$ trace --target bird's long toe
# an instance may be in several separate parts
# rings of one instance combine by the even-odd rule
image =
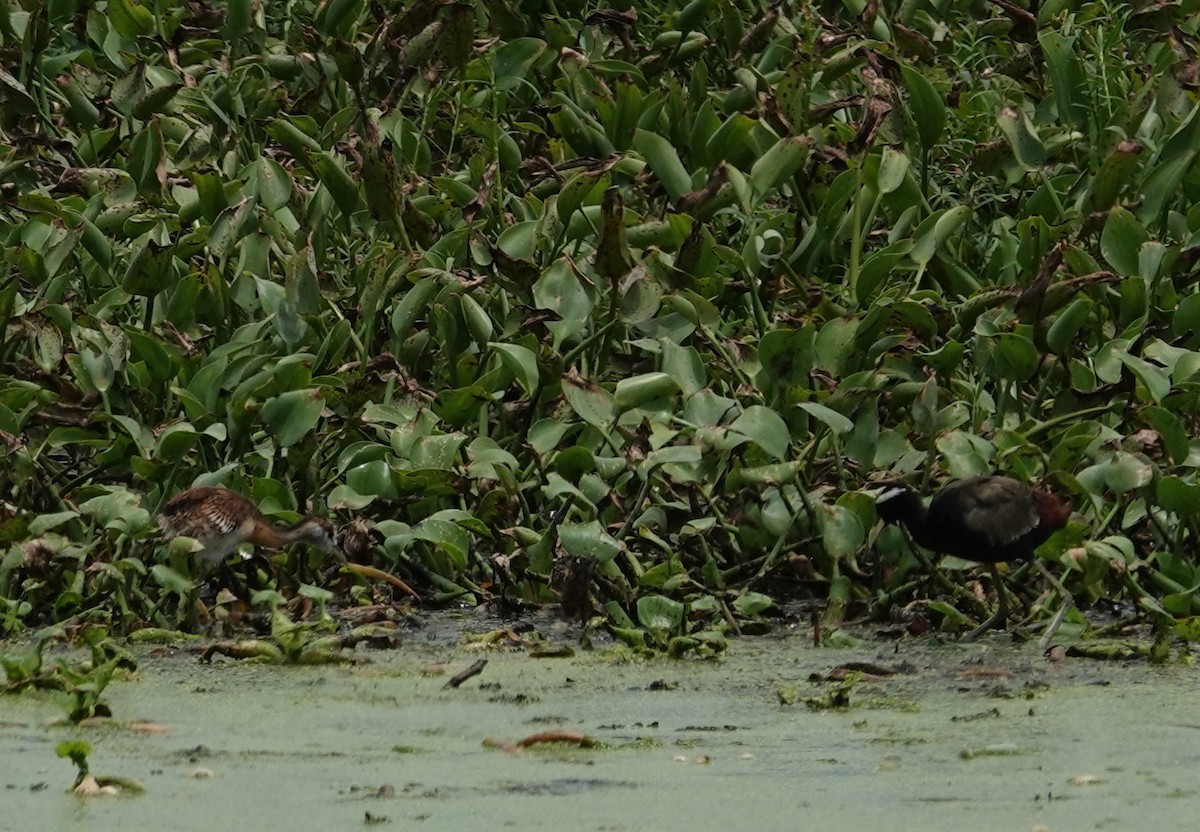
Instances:
[[[1007,611],[1003,609],[998,609],[982,623],[967,634],[963,640],[974,640],[990,630],[996,629],[1003,630],[1007,623]]]

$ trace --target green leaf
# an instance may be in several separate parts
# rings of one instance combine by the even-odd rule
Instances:
[[[1117,205],[1110,210],[1101,235],[1100,244],[1101,253],[1114,270],[1123,276],[1138,275],[1139,267],[1139,249],[1151,237],[1129,211]]]
[[[653,372],[622,379],[617,383],[615,393],[615,402],[620,411],[626,411],[661,400],[673,395],[679,391],[678,383],[670,375],[660,372]]]
[[[703,360],[697,350],[691,346],[681,346],[664,337],[661,342],[662,350],[662,370],[675,379],[685,396],[691,396],[701,391],[707,385],[707,374]]]
[[[904,183],[907,177],[910,166],[910,160],[905,154],[890,147],[884,147],[877,175],[876,187],[879,193],[884,195],[892,193],[899,189]]]
[[[156,118],[150,125],[138,131],[131,142],[128,163],[128,172],[142,192],[159,193],[166,184],[166,158],[164,142],[159,122]]]
[[[353,39],[356,25],[366,6],[366,0],[328,0],[321,5],[315,22],[319,31],[325,34],[349,41]]]
[[[1033,125],[1027,116],[1014,108],[1005,107],[997,118],[1000,131],[1011,147],[1018,162],[1028,171],[1039,171],[1046,163],[1046,150]]]
[[[250,180],[254,186],[260,201],[268,211],[273,212],[288,206],[292,193],[292,179],[284,167],[274,160],[261,156],[252,166]]]
[[[854,428],[854,423],[844,415],[828,407],[815,402],[804,402],[797,405],[831,429],[835,433],[841,435],[849,432]]]
[[[1034,375],[1039,363],[1039,356],[1036,347],[1028,337],[1014,333],[1002,333],[995,337],[992,356],[1000,378],[1015,381],[1025,381]]]
[[[519,345],[490,342],[487,346],[496,352],[500,357],[502,363],[517,379],[527,394],[532,395],[537,391],[539,382],[539,372],[536,355],[530,350]]]
[[[1128,140],[1120,143],[1107,157],[1093,180],[1090,201],[1090,209],[1104,211],[1110,209],[1132,177],[1144,147],[1136,141]],[[1163,197],[1174,195],[1174,189]]]
[[[771,597],[764,594],[752,591],[745,591],[734,598],[731,605],[738,614],[744,617],[755,617],[775,606],[775,602]]]
[[[915,234],[915,241],[910,254],[913,261],[920,265],[927,264],[952,235],[966,222],[973,210],[970,206],[962,205],[937,212],[925,220]]]
[[[749,177],[749,184],[754,192],[760,199],[775,191],[782,184],[790,180],[809,158],[809,141],[807,137],[794,136],[782,138],[764,154],[756,160],[751,169]]]
[[[1138,357],[1123,351],[1120,355],[1121,361],[1130,369],[1146,388],[1152,400],[1156,403],[1161,402],[1170,392],[1171,384],[1167,374],[1160,368]]]
[[[498,48],[492,60],[492,72],[498,89],[506,91],[516,89],[521,83],[536,60],[547,49],[547,42],[536,38],[524,37],[509,41]]]
[[[1075,339],[1093,310],[1093,303],[1089,297],[1082,295],[1075,298],[1052,323],[1047,332],[1046,341],[1052,352],[1060,356],[1066,356],[1071,352]]]
[[[164,564],[154,564],[150,569],[150,573],[159,586],[168,591],[183,595],[189,594],[194,584],[189,578]]]
[[[127,39],[134,40],[141,36],[153,33],[155,26],[154,14],[133,0],[108,0],[107,9],[108,19],[114,30]]]
[[[568,402],[579,417],[589,424],[606,429],[611,427],[619,414],[616,402],[611,393],[579,375],[573,368],[562,379],[563,392]]]
[[[787,424],[778,413],[762,405],[754,405],[747,408],[729,427],[730,431],[745,436],[777,460],[783,461],[787,459],[791,438]]]
[[[901,70],[905,88],[907,89],[914,119],[923,150],[930,152],[940,140],[946,121],[945,106],[942,98],[930,82],[918,70],[903,64]]]
[[[39,515],[30,521],[28,529],[31,535],[40,536],[53,529],[79,516],[79,512],[69,510]]]
[[[1163,447],[1171,461],[1178,465],[1185,462],[1190,452],[1190,444],[1186,428],[1182,419],[1176,413],[1161,407],[1152,406],[1144,408],[1141,412],[1142,417],[1157,431],[1162,441]]]
[[[1150,483],[1153,477],[1153,467],[1132,454],[1125,452],[1117,452],[1104,468],[1104,479],[1107,485],[1116,493],[1121,494],[1141,488]]]
[[[359,184],[343,169],[338,159],[328,152],[322,151],[309,153],[315,171],[322,184],[328,189],[339,209],[348,217],[358,211],[363,206]]]
[[[1157,502],[1163,509],[1175,513],[1181,517],[1192,518],[1200,516],[1200,485],[1186,481],[1179,477],[1173,475],[1164,477],[1159,482],[1157,488]]]
[[[611,561],[623,548],[618,541],[606,532],[598,521],[593,520],[585,523],[564,523],[559,526],[559,542],[568,554],[578,557],[594,558],[600,563]]]
[[[392,314],[391,325],[394,338],[398,341],[403,341],[424,314],[429,303],[442,286],[437,272],[425,271],[420,273],[413,273],[409,277],[415,281],[404,294]]]
[[[634,147],[644,157],[657,178],[666,190],[672,201],[677,201],[682,196],[692,190],[691,177],[682,163],[674,146],[665,138],[657,134],[641,129],[636,129],[634,137]]]
[[[839,505],[821,505],[817,515],[821,530],[822,544],[825,550],[832,558],[851,557],[865,543],[865,532],[862,522],[856,513],[847,507]]]
[[[600,237],[596,247],[594,262],[596,273],[614,285],[631,270],[632,261],[625,235],[624,208],[618,187],[612,187],[605,192],[602,205]]]
[[[1088,84],[1084,68],[1075,50],[1075,39],[1066,37],[1057,31],[1043,30],[1038,33],[1038,41],[1044,54],[1059,115],[1068,123],[1077,129],[1081,129],[1086,125],[1090,109],[1088,94]]]
[[[466,569],[471,543],[471,536],[457,521],[466,514],[457,510],[444,510],[424,519],[412,529],[412,533],[414,538],[432,543],[449,557],[456,571]]]
[[[228,0],[226,19],[223,35],[226,41],[233,43],[248,33],[251,24],[253,9],[253,0]]]
[[[540,232],[541,224],[535,221],[527,221],[510,226],[501,233],[496,242],[498,248],[510,257],[520,260],[532,260],[537,251],[538,237]],[[474,201],[477,195],[473,191],[459,202],[464,206]]]
[[[685,609],[682,603],[661,595],[646,595],[637,601],[637,615],[639,624],[655,637],[660,643],[681,630]]]
[[[557,352],[566,341],[581,341],[586,333],[594,303],[585,290],[569,260],[561,257],[548,267],[533,287],[534,300],[539,307],[550,309],[561,317],[560,321],[547,323],[547,328],[553,336],[553,349]]]
[[[313,389],[288,391],[269,400],[262,406],[262,415],[268,431],[273,436],[280,447],[288,447],[298,442],[315,428],[325,407],[325,402],[319,390]]]

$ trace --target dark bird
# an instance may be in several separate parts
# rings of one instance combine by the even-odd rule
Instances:
[[[263,548],[278,549],[300,541],[328,554],[338,552],[334,526],[324,518],[308,517],[290,526],[277,526],[266,519],[252,500],[239,493],[221,487],[196,487],[181,492],[169,500],[161,511],[158,520],[159,527],[167,538],[184,536],[196,539],[203,548],[196,553],[203,574],[221,562],[242,544],[248,542]]]
[[[995,583],[999,600],[997,612],[970,634],[971,638],[1008,620],[1007,602],[996,564],[1013,560],[1032,560],[1069,600],[1071,595],[1034,558],[1034,552],[1053,532],[1067,525],[1073,507],[1066,500],[1008,477],[996,475],[970,478],[951,482],[934,495],[927,509],[915,492],[904,485],[887,487],[876,500],[877,513],[884,523],[902,523],[917,544],[929,550],[988,565]]]

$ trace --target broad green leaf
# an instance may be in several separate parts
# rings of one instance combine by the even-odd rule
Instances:
[[[615,393],[615,404],[622,412],[658,401],[674,394],[680,390],[676,380],[666,373],[653,372],[625,378],[617,382]]]
[[[285,168],[274,160],[261,156],[251,167],[251,180],[255,186],[259,200],[268,211],[276,211],[288,205],[292,194],[292,180]]]
[[[681,161],[675,148],[667,139],[657,134],[639,128],[634,134],[634,147],[644,157],[657,178],[666,190],[672,201],[676,201],[682,196],[692,190],[691,178]]]
[[[1130,212],[1118,205],[1110,210],[1100,238],[1100,250],[1105,259],[1115,271],[1124,276],[1137,275],[1139,267],[1139,249],[1149,238],[1149,234],[1133,216]]]
[[[972,212],[971,206],[961,205],[935,213],[923,222],[915,235],[915,241],[909,256],[919,265],[927,264],[952,235],[964,224]]]
[[[619,414],[618,408],[613,395],[606,390],[585,379],[572,369],[562,378],[563,393],[576,414],[586,422],[601,428],[610,428]]]
[[[319,12],[316,18],[317,28],[324,34],[347,40],[353,40],[354,32],[358,21],[366,6],[366,0],[328,0],[319,7]]]
[[[1082,295],[1073,300],[1054,321],[1048,329],[1046,339],[1048,345],[1053,352],[1060,356],[1066,356],[1071,352],[1075,339],[1092,312],[1093,306],[1091,299],[1086,296]]]
[[[1192,518],[1200,516],[1200,485],[1186,481],[1176,476],[1165,476],[1159,482],[1157,488],[1157,502],[1161,507],[1182,517]]]
[[[157,584],[167,591],[185,595],[191,591],[193,584],[191,580],[168,566],[162,563],[151,566],[150,572]]]
[[[408,288],[393,312],[391,322],[393,335],[399,341],[403,341],[412,330],[416,323],[424,314],[429,303],[442,286],[437,273],[425,272],[419,275],[413,272],[409,279],[415,279],[415,283]]]
[[[995,338],[992,352],[992,356],[1000,378],[1015,381],[1023,381],[1029,379],[1037,370],[1039,357],[1036,347],[1027,337],[1014,333],[1002,333]]]
[[[234,43],[248,32],[251,24],[253,9],[253,0],[228,0],[226,19],[224,30],[224,38],[230,43]]]
[[[1107,485],[1116,493],[1121,494],[1141,488],[1150,483],[1153,476],[1153,467],[1132,454],[1125,452],[1117,452],[1106,465],[1104,471],[1104,478]]]
[[[740,616],[751,617],[757,616],[775,606],[775,601],[769,596],[755,591],[746,591],[735,597],[731,603],[733,608]]]
[[[500,235],[496,243],[500,249],[514,259],[530,260],[535,256],[537,249],[537,243],[540,224],[534,220],[516,224],[505,229]],[[461,204],[468,204],[476,198],[473,191]]]
[[[1011,147],[1018,162],[1028,171],[1039,171],[1046,163],[1046,150],[1033,124],[1025,114],[1011,107],[1005,107],[999,115],[998,120],[1000,131]]]
[[[314,168],[321,182],[329,191],[339,209],[348,217],[360,209],[363,203],[358,183],[346,173],[339,161],[330,153],[322,151],[309,153]]]
[[[890,194],[899,189],[904,183],[908,174],[910,163],[909,158],[901,152],[886,146],[883,150],[877,177],[877,187],[880,194]]]
[[[1143,148],[1137,141],[1128,140],[1120,143],[1107,157],[1093,180],[1090,201],[1090,209],[1105,211],[1111,207],[1132,178]]]
[[[704,363],[698,351],[692,346],[681,346],[664,337],[661,341],[662,353],[662,369],[675,380],[685,396],[693,396],[707,385],[707,375]]]
[[[573,556],[594,558],[602,564],[611,560],[622,550],[621,544],[604,530],[599,522],[594,520],[583,523],[564,523],[559,526],[559,540],[565,552]]]
[[[922,147],[927,152],[931,151],[940,141],[946,123],[945,106],[941,96],[920,71],[903,64],[901,70],[905,86],[907,90],[914,120],[916,124]]]
[[[134,137],[131,143],[127,170],[142,192],[159,193],[166,184],[166,158],[163,136],[157,118],[148,126],[139,131]]]
[[[796,405],[818,420],[823,423],[835,433],[841,435],[849,432],[854,428],[854,423],[842,414],[824,405],[814,402],[804,402]]]
[[[755,161],[750,171],[749,182],[754,193],[761,198],[773,192],[781,185],[791,179],[807,160],[809,155],[809,140],[805,137],[784,137]]]
[[[631,270],[632,260],[625,235],[624,214],[624,207],[618,188],[612,187],[605,192],[602,205],[600,236],[596,248],[594,259],[595,272],[614,285]]]
[[[57,528],[63,524],[79,517],[79,512],[69,510],[39,515],[30,521],[28,529],[31,535],[40,536],[53,529]]]
[[[1038,41],[1045,57],[1055,101],[1060,115],[1065,121],[1079,130],[1086,125],[1091,106],[1088,95],[1087,80],[1084,68],[1075,50],[1075,39],[1066,37],[1057,31],[1040,31],[1038,35]]]
[[[532,395],[537,391],[539,382],[539,372],[536,355],[530,350],[519,345],[490,342],[487,346],[496,352],[500,357],[503,364],[517,379],[527,394]]]
[[[777,460],[783,461],[787,459],[791,438],[787,424],[778,413],[762,405],[751,405],[729,426],[730,431],[744,435]]]
[[[134,40],[141,36],[152,34],[155,27],[154,14],[134,0],[109,0],[107,6],[109,23],[123,37]]]
[[[450,561],[457,570],[466,569],[471,543],[471,534],[457,522],[462,512],[453,510],[441,512],[426,518],[413,527],[412,534],[414,538],[430,542],[449,557]]]
[[[685,610],[682,603],[661,595],[649,595],[638,599],[637,612],[639,624],[661,641],[678,632],[682,626]]]
[[[1157,403],[1162,401],[1170,392],[1171,384],[1167,374],[1160,368],[1138,357],[1123,352],[1120,356],[1122,362],[1133,372],[1146,388],[1153,402]]]
[[[537,38],[525,37],[515,39],[501,45],[497,50],[492,60],[492,71],[498,90],[512,90],[518,87],[536,60],[547,49],[547,43]]]
[[[280,447],[288,447],[297,443],[315,428],[325,407],[325,402],[319,390],[315,389],[287,391],[265,402],[262,408],[262,416],[268,431],[275,439]]]
[[[534,299],[538,306],[553,311],[561,317],[560,321],[547,323],[547,328],[554,337],[553,347],[557,352],[565,342],[583,340],[594,303],[581,283],[571,263],[566,258],[560,258],[548,267],[532,288]]]
[[[850,557],[856,553],[865,541],[865,531],[858,515],[849,508],[839,505],[820,505],[818,515],[822,537],[822,545],[827,553],[834,558]]]

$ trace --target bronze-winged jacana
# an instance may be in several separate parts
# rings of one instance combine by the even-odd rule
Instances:
[[[309,517],[289,526],[276,526],[266,519],[253,501],[241,494],[222,487],[196,487],[181,492],[170,499],[162,509],[158,518],[159,529],[170,538],[184,536],[196,539],[203,547],[197,554],[203,574],[219,563],[242,544],[248,542],[265,548],[280,549],[293,543],[303,542],[328,554],[338,552],[333,524],[323,518]]]
[[[1008,619],[1007,601],[996,564],[1012,560],[1031,560],[1064,594],[1064,603],[1070,603],[1070,596],[1034,557],[1034,552],[1055,531],[1066,526],[1072,510],[1070,503],[1052,494],[1005,476],[994,475],[977,477],[951,482],[935,494],[926,509],[917,493],[903,485],[886,488],[876,500],[877,513],[884,523],[902,523],[918,545],[940,554],[950,554],[966,560],[987,564],[992,574],[999,600],[997,611],[968,635],[972,638]]]

